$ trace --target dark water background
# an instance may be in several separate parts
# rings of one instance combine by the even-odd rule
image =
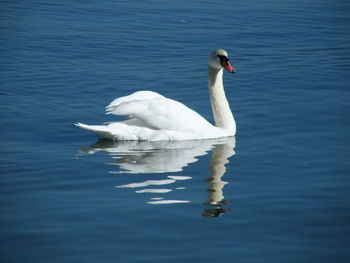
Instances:
[[[310,262],[349,262],[350,222],[349,106],[350,60],[350,2],[317,0],[311,1],[257,1],[191,1],[30,1],[0,1],[0,112],[1,116],[0,193],[0,262]],[[103,142],[96,145],[97,137],[72,126],[75,121],[97,124],[113,120],[112,116],[104,114],[104,107],[113,99],[141,89],[153,90],[184,103],[212,120],[206,84],[207,54],[217,48],[227,49],[238,74],[224,76],[227,95],[237,121],[238,131],[235,141],[219,141],[154,144],[114,144]]]

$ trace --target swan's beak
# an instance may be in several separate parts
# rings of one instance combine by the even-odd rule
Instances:
[[[220,56],[220,59],[222,67],[226,68],[225,69],[233,74],[237,71],[231,66],[231,65],[228,58],[225,56]]]
[[[225,69],[233,74],[237,73],[236,72],[236,71],[231,65],[228,60],[227,62],[227,66],[226,64]]]

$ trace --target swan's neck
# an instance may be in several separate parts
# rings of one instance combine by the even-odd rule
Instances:
[[[212,109],[216,126],[222,129],[230,135],[234,135],[236,131],[236,124],[229,106],[229,104],[226,98],[224,89],[223,84],[223,70],[218,70],[213,68],[209,66],[208,69],[208,84],[210,95]]]

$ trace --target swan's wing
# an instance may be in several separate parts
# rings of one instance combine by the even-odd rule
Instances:
[[[206,121],[203,117],[183,104],[177,101],[169,99],[157,93],[150,91],[140,91],[125,97],[118,98],[106,107],[107,114],[123,115],[127,115],[141,120],[150,127],[161,130],[168,130],[192,132],[202,132],[213,127],[210,123]]]
[[[114,114],[113,111],[113,110],[119,106],[124,103],[139,101],[141,101],[149,99],[160,98],[164,98],[164,96],[163,96],[158,93],[151,91],[139,91],[134,93],[133,93],[130,95],[118,98],[112,101],[106,108],[107,113]]]

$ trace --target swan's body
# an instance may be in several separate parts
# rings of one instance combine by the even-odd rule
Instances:
[[[236,132],[236,124],[226,98],[223,86],[223,67],[234,74],[234,70],[228,61],[227,52],[223,50],[217,50],[212,52],[209,58],[208,73],[208,85],[210,94],[211,104],[216,125],[215,127],[197,113],[179,102],[165,97],[155,92],[149,91],[142,91],[136,92],[128,96],[117,98],[106,107],[107,114],[124,115],[129,116],[128,120],[110,123],[105,125],[88,125],[77,123],[76,125],[82,128],[96,133],[103,138],[118,140],[145,140],[149,141],[172,140],[204,139],[234,136]]]

